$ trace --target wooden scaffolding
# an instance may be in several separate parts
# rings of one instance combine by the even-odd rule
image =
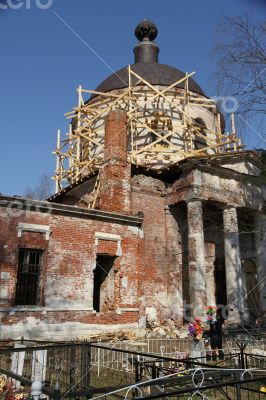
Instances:
[[[54,153],[56,157],[56,169],[54,179],[56,183],[56,193],[63,189],[66,185],[77,183],[86,176],[95,174],[101,168],[103,161],[104,139],[104,119],[111,110],[119,108],[127,111],[129,139],[128,156],[128,162],[137,165],[144,165],[150,168],[159,168],[176,163],[186,158],[206,155],[241,151],[243,147],[240,139],[236,134],[234,115],[232,115],[232,132],[223,133],[221,126],[221,115],[214,101],[203,96],[197,95],[189,90],[189,79],[195,72],[188,74],[171,85],[162,89],[149,83],[128,66],[128,87],[110,92],[101,92],[83,89],[80,85],[77,90],[78,94],[78,105],[70,112],[66,114],[66,118],[71,121],[66,137],[62,140],[59,130],[57,136],[57,145]],[[215,116],[217,124],[215,129],[211,130],[197,122],[191,115],[194,106],[210,110]],[[83,97],[92,95],[87,102]],[[172,117],[174,111],[179,118]],[[180,89],[180,84],[184,85],[184,89]],[[196,149],[195,142],[199,144]]]

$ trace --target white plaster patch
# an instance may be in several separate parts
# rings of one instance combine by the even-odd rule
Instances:
[[[132,232],[133,234],[138,235],[139,233],[139,228],[134,226],[128,226],[128,231]]]
[[[231,169],[238,172],[249,175],[258,176],[259,176],[260,172],[260,169],[252,163],[247,161],[242,161],[244,162],[238,162],[226,163],[226,162],[222,164],[225,168]]]
[[[41,321],[38,319],[34,317],[26,317],[26,319],[25,320],[27,325],[38,325]]]
[[[10,278],[10,273],[6,272],[1,272],[0,277],[1,280],[9,280]]]
[[[146,329],[146,318],[145,316],[141,316],[139,320],[139,327],[143,329]]]
[[[0,288],[0,298],[3,299],[8,299],[8,289],[4,288]]]
[[[159,304],[160,304],[164,306],[165,307],[169,306],[168,305],[168,300],[166,291],[164,292],[160,292],[156,293],[155,297],[158,305]]]
[[[91,300],[84,301],[70,300],[62,299],[58,297],[49,297],[46,302],[47,306],[47,309],[64,310],[72,311],[77,310],[81,311],[82,310],[93,310],[92,306],[92,298],[91,296]]]
[[[181,294],[178,292],[174,293],[176,294],[171,294],[167,296],[168,298],[168,303],[170,307],[174,309],[179,308],[181,308],[183,305],[183,300]]]
[[[43,338],[46,340],[62,340],[77,339],[88,338],[92,335],[97,334],[101,334],[104,332],[117,332],[123,330],[134,330],[139,328],[138,323],[134,323],[110,325],[85,324],[77,322],[68,322],[57,324],[50,324],[45,321],[41,322],[33,317],[32,322],[36,322],[32,325],[20,323],[10,326],[1,326],[0,339],[12,339],[14,340],[19,339],[23,336],[24,338],[29,340],[39,338],[39,339]]]
[[[134,304],[136,303],[137,289],[136,285],[131,283],[129,286],[128,284],[126,288],[122,287],[121,292],[121,300],[122,304]]]
[[[128,284],[128,277],[127,276],[123,276],[122,280],[121,281],[122,286],[123,288],[127,288]]]
[[[157,320],[157,311],[155,307],[146,307],[146,311],[145,309],[146,314],[149,318],[153,318],[153,319]]]
[[[202,178],[201,171],[197,170],[195,170],[194,173],[194,183],[199,186],[203,185],[202,184]]]

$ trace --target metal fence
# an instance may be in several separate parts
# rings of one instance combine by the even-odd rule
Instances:
[[[248,373],[244,370],[238,369],[234,370],[230,369],[226,369],[218,370],[214,368],[205,369],[201,369],[187,370],[177,375],[172,374],[171,376],[167,375],[156,378],[148,382],[140,382],[134,387],[137,400],[167,399],[174,398],[192,400],[190,399],[220,400],[224,399],[229,400],[257,400],[264,399],[265,395],[262,390],[262,386],[265,381],[265,376],[258,372]]]
[[[4,349],[0,350],[0,372],[4,373],[11,372],[14,377],[18,375],[30,382],[37,380],[43,381],[46,387],[54,388],[59,381],[62,388],[68,388],[75,384],[80,380],[81,384],[76,386],[81,387],[88,383],[84,376],[89,367],[89,358],[90,348],[84,344],[76,345],[69,344],[63,345],[54,345],[33,347],[28,345],[19,345],[19,347],[14,349]]]
[[[145,339],[137,342],[125,341],[106,343],[79,343],[38,345],[32,346],[33,343],[19,344],[16,348],[0,349],[0,373],[5,373],[15,382],[20,382],[26,386],[30,386],[33,381],[40,380],[43,387],[42,392],[50,398],[58,399],[61,395],[67,398],[89,398],[93,396],[105,395],[115,390],[120,391],[112,399],[118,396],[125,396],[124,387],[131,387],[142,382],[144,396],[157,395],[179,390],[182,396],[190,396],[198,389],[193,382],[193,375],[196,371],[203,371],[206,389],[200,388],[205,393],[210,393],[214,396],[219,393],[219,397],[209,397],[215,399],[238,399],[234,393],[242,390],[242,400],[248,398],[244,393],[255,394],[251,398],[258,399],[255,395],[262,396],[260,389],[266,382],[266,356],[263,343],[254,343],[236,341],[223,349],[220,357],[204,354],[193,356],[192,339]],[[239,374],[245,371],[250,371],[244,378],[245,388],[239,382],[240,378]],[[145,386],[145,381],[150,381],[156,379],[156,385],[152,383]],[[133,395],[141,397],[137,388]],[[223,392],[227,393],[227,397],[221,397]],[[175,375],[174,384],[170,375]],[[207,374],[211,374],[207,380]],[[166,396],[172,397],[171,393]]]

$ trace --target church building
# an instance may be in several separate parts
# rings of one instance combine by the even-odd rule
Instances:
[[[135,34],[138,41],[134,49],[135,62],[110,75],[94,90],[78,87],[78,103],[66,116],[69,121],[67,136],[58,133],[56,149],[55,194],[45,201],[37,201],[19,197],[0,196],[0,339],[37,338],[53,339],[88,338],[92,333],[122,330],[137,332],[146,328],[146,319],[150,317],[162,322],[172,318],[179,327],[187,323],[190,317],[204,315],[207,306],[215,306],[225,313],[229,324],[242,325],[266,317],[266,216],[265,212],[266,186],[260,178],[261,167],[259,153],[246,150],[236,132],[235,119],[232,114],[230,127],[226,126],[222,111],[194,80],[194,73],[185,73],[169,65],[159,63],[159,48],[155,41],[158,32],[154,23],[145,19],[136,27]]]

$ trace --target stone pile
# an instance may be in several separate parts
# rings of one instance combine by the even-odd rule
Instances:
[[[157,319],[150,316],[148,317],[147,318],[147,332],[146,337],[151,338],[160,338],[177,339],[175,338],[183,339],[189,337],[188,331],[188,327],[186,326],[181,327],[177,327],[174,320],[170,319],[167,319],[164,323],[160,323]]]

